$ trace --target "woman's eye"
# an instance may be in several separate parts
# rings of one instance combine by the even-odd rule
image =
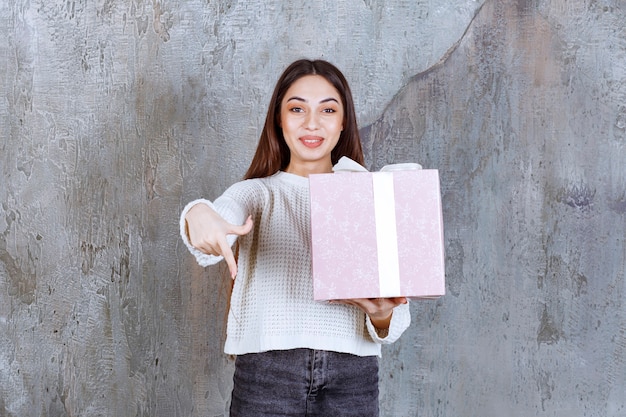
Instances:
[[[332,108],[326,108],[328,109],[324,109],[323,112],[328,113],[334,113],[336,110]]]
[[[290,110],[291,112],[300,113],[304,111],[302,108],[298,107],[292,107]]]

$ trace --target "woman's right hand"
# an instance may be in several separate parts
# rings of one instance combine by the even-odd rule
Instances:
[[[237,273],[237,264],[232,249],[227,241],[226,236],[230,234],[241,236],[247,234],[252,230],[253,224],[251,217],[248,217],[245,223],[239,226],[231,224],[226,221],[214,210],[206,204],[198,203],[193,206],[186,214],[185,219],[187,226],[187,232],[189,240],[192,246],[204,253],[217,256],[223,256],[228,266],[232,278],[234,279]]]

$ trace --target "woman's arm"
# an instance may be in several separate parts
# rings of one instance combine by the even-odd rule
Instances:
[[[181,229],[181,236],[189,249],[196,257],[199,263],[204,266],[214,263],[220,260],[212,257],[223,257],[227,263],[232,277],[236,277],[237,267],[234,255],[231,247],[235,237],[247,234],[252,230],[253,225],[251,217],[248,217],[244,224],[239,226],[231,224],[218,214],[211,202],[207,200],[195,200],[186,206],[181,215],[180,225]]]

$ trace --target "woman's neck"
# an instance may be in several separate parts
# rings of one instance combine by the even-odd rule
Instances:
[[[330,161],[322,163],[317,161],[311,163],[289,164],[285,170],[286,172],[304,177],[307,177],[311,174],[328,173],[332,173],[332,162]]]

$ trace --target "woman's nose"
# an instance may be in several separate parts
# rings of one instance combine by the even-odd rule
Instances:
[[[317,129],[319,126],[319,122],[318,115],[314,112],[309,112],[306,117],[305,120],[305,128],[312,130]]]

